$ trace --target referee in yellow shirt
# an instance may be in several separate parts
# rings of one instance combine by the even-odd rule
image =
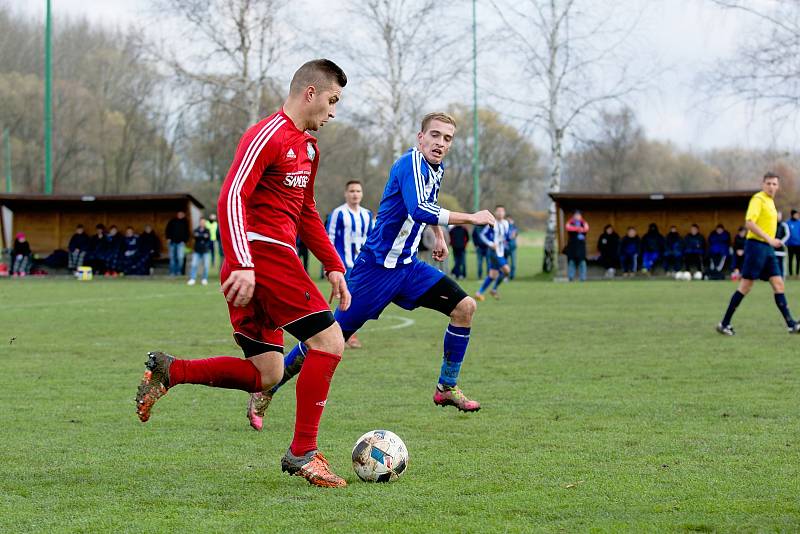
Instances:
[[[748,230],[744,252],[744,263],[742,269],[742,277],[737,290],[732,297],[722,322],[717,325],[717,331],[721,334],[731,336],[736,334],[731,325],[732,317],[739,304],[750,291],[756,279],[769,281],[773,289],[776,304],[785,320],[789,333],[798,333],[800,326],[792,317],[784,293],[784,283],[774,249],[782,247],[783,243],[775,237],[778,221],[777,211],[774,202],[774,197],[779,188],[779,175],[769,172],[763,176],[762,190],[751,198],[747,209],[745,226]]]

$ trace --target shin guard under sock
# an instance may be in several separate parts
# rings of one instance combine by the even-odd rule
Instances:
[[[795,322],[790,312],[786,298],[784,293],[775,293],[774,296],[775,302],[782,315],[783,316],[788,327],[791,328],[795,326]]]
[[[290,447],[292,454],[296,456],[302,456],[311,451],[317,449],[317,437],[319,424],[327,399],[330,383],[341,356],[334,354],[314,349],[309,349],[299,375],[296,386],[296,417],[294,437]]]
[[[447,327],[444,338],[444,350],[443,361],[440,373],[439,383],[443,385],[452,387],[456,385],[462,363],[468,346],[471,327],[459,327],[451,324]]]
[[[728,307],[722,322],[723,326],[729,326],[733,315],[740,303],[741,303],[745,296],[744,294],[737,290],[732,296]]]

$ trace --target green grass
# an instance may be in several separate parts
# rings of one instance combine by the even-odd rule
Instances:
[[[712,330],[733,288],[730,283],[641,281],[564,284],[519,280],[502,288],[503,301],[480,304],[461,381],[466,392],[484,403],[480,413],[467,415],[433,407],[431,397],[439,365],[444,318],[424,309],[411,313],[393,307],[363,330],[364,350],[347,352],[335,378],[321,430],[320,444],[335,468],[351,482],[345,490],[321,490],[280,472],[279,461],[292,436],[294,399],[291,387],[281,392],[271,407],[265,433],[251,431],[244,416],[246,393],[195,386],[178,386],[156,406],[151,421],[142,426],[135,417],[133,398],[147,350],[159,348],[194,357],[236,353],[222,299],[213,287],[187,287],[179,281],[94,280],[0,280],[0,466],[0,532],[53,531],[221,532],[386,531],[404,532],[651,531],[797,531],[800,527],[800,398],[798,340],[785,333],[766,285],[760,285],[743,304],[735,321],[739,336],[724,339]],[[348,458],[356,437],[374,428],[388,428],[403,437],[412,455],[409,471],[395,484],[371,485],[357,481]],[[788,283],[789,300],[800,313],[800,284]],[[390,330],[400,317],[417,321],[412,328]],[[539,258],[526,251],[523,257],[532,276]]]

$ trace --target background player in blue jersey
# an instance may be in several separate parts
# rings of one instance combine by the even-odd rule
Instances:
[[[430,113],[424,117],[417,137],[418,145],[405,153],[392,166],[380,205],[375,224],[348,278],[348,287],[353,297],[347,312],[337,308],[335,315],[347,339],[370,319],[377,319],[382,311],[392,302],[406,309],[424,307],[436,310],[451,318],[444,335],[443,363],[433,398],[435,404],[441,406],[452,405],[463,411],[476,411],[481,408],[479,403],[466,397],[457,385],[460,369],[468,346],[473,315],[477,304],[460,286],[441,271],[417,259],[416,254],[425,225],[432,225],[437,238],[432,256],[435,261],[442,261],[449,253],[441,226],[452,224],[495,225],[495,217],[487,209],[473,214],[448,211],[437,204],[444,171],[442,161],[451,146],[456,127],[454,119],[446,113]],[[300,370],[306,349],[301,343],[285,357],[284,379],[264,397],[265,401],[258,406],[262,417],[275,391]]]
[[[329,237],[347,270],[346,274],[349,274],[373,224],[374,218],[372,212],[360,205],[363,197],[363,190],[361,182],[356,180],[346,182],[344,195],[346,202],[332,211],[327,225]],[[362,346],[355,333],[347,342],[347,346],[351,348],[358,348]]]
[[[480,236],[487,248],[488,254],[489,271],[487,276],[474,298],[481,301],[485,299],[483,294],[488,287],[495,282],[490,292],[493,297],[499,298],[497,288],[511,271],[506,258],[506,251],[509,233],[509,223],[505,218],[505,207],[499,204],[495,209],[495,214],[496,221],[494,225],[487,225],[482,231]]]

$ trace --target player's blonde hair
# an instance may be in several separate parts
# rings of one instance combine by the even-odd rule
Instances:
[[[426,132],[429,125],[432,121],[437,120],[445,123],[450,124],[455,128],[457,127],[455,119],[449,114],[444,112],[432,112],[425,115],[422,120],[421,125],[421,132]]]

